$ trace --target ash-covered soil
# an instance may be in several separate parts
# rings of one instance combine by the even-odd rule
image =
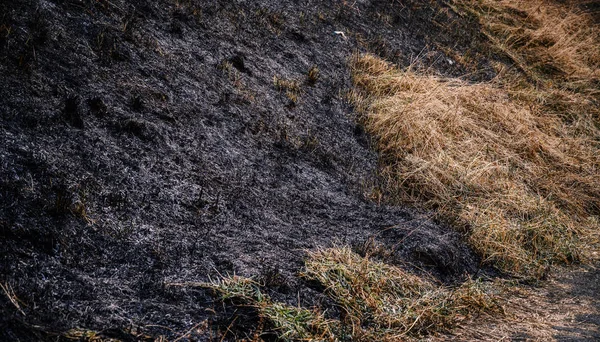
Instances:
[[[376,192],[377,156],[343,96],[352,87],[346,60],[354,53],[371,51],[403,66],[417,62],[443,74],[487,78],[493,75],[482,61],[479,75],[464,69],[441,51],[467,52],[479,38],[476,28],[436,1],[356,1],[46,0],[4,0],[0,2],[0,272],[0,340],[44,340],[73,328],[101,331],[107,336],[165,336],[173,339],[207,318],[213,331],[230,325],[234,313],[216,303],[206,290],[167,286],[171,283],[202,281],[228,274],[258,277],[277,300],[309,306],[329,304],[320,290],[298,278],[306,250],[348,243],[362,251],[374,243],[396,249],[388,261],[433,273],[442,282],[452,282],[467,273],[477,272],[479,263],[456,232],[427,218],[431,215],[378,203]],[[273,79],[296,81],[297,89],[278,89]],[[318,68],[318,78],[307,77],[312,66]]]

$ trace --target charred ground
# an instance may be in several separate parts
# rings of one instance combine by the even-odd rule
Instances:
[[[480,37],[475,23],[465,23],[440,3],[415,1],[275,1],[103,1],[0,1],[0,280],[7,289],[0,298],[0,336],[4,340],[41,340],[73,328],[90,329],[123,338],[123,334],[175,337],[208,318],[214,331],[229,326],[234,313],[222,310],[206,291],[173,287],[169,283],[203,281],[223,273],[259,277],[276,299],[309,307],[328,300],[318,289],[295,276],[302,266],[305,250],[346,243],[363,252],[377,244],[395,248],[388,261],[434,273],[442,282],[452,282],[465,274],[477,272],[479,262],[458,233],[429,219],[429,214],[377,203],[377,156],[343,96],[351,86],[347,60],[356,51],[371,51],[405,67],[416,61],[447,75],[469,75],[478,80],[494,76],[483,60],[475,75],[451,60],[442,51],[470,52]]]

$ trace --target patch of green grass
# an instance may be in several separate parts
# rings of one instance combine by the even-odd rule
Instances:
[[[203,283],[197,284],[203,287],[211,288],[217,292],[222,300],[240,300],[246,305],[251,305],[257,309],[261,318],[270,323],[270,330],[275,333],[281,341],[334,341],[334,336],[332,330],[335,326],[335,322],[327,319],[320,312],[303,308],[290,306],[286,304],[272,301],[270,297],[262,293],[260,284],[251,279],[237,276],[234,276],[207,283]]]
[[[331,340],[333,337],[332,331],[335,327],[335,322],[330,320],[324,319],[322,315],[317,312],[303,308],[295,307],[276,302],[273,303],[267,302],[261,310],[263,314],[273,325],[273,329],[278,335],[281,340],[286,341],[309,340],[313,341],[318,340]]]

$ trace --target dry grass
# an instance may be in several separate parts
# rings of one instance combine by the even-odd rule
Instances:
[[[490,285],[471,280],[455,288],[449,288],[411,274],[397,267],[357,255],[347,247],[327,249],[309,253],[302,277],[319,283],[326,288],[325,293],[333,299],[342,312],[340,320],[327,318],[317,309],[310,310],[273,301],[261,292],[261,285],[251,279],[235,276],[208,283],[170,284],[180,286],[200,286],[214,289],[223,300],[236,300],[256,308],[261,318],[269,323],[270,331],[275,332],[281,341],[394,341],[411,340],[438,332],[448,332],[461,322],[484,315],[489,317],[503,315],[503,309],[490,293],[497,290]]]
[[[518,72],[498,62],[497,67],[500,77],[496,80],[517,99],[521,100],[535,109],[561,117],[567,124],[570,134],[581,135],[600,142],[600,109],[598,105],[600,98],[600,30],[590,15],[584,13],[577,7],[578,1],[558,1],[546,0],[534,1],[512,0],[455,0],[455,10],[462,15],[472,15],[479,19],[484,33],[492,43],[492,48],[500,51],[511,59]]]
[[[335,337],[333,331],[336,327],[336,322],[326,319],[323,314],[316,310],[310,310],[303,308],[290,306],[283,303],[273,301],[266,295],[261,292],[261,285],[252,279],[234,276],[207,283],[185,284],[176,284],[174,285],[198,286],[210,288],[216,291],[220,296],[222,300],[226,300],[230,299],[241,300],[244,304],[253,306],[258,310],[261,320],[267,320],[271,326],[271,330],[276,333],[280,341],[334,341]],[[261,331],[257,331],[255,335],[255,340],[260,340]]]
[[[12,287],[9,283],[5,283],[5,284],[0,283],[0,288],[4,293],[7,298],[10,302],[17,310],[20,314],[24,316],[25,314],[22,308],[21,309],[21,305],[24,305],[22,301],[18,298],[14,291]]]
[[[356,89],[349,96],[363,116],[364,127],[376,138],[382,162],[382,173],[388,180],[397,201],[420,203],[435,210],[458,227],[468,228],[471,244],[486,260],[515,275],[541,276],[549,265],[557,262],[568,263],[582,260],[598,227],[597,215],[600,211],[600,155],[598,141],[566,124],[559,116],[539,110],[534,99],[526,98],[547,94],[523,89],[518,92],[519,98],[499,86],[491,84],[472,84],[402,71],[371,55],[353,58],[352,67]]]
[[[281,78],[276,75],[273,78],[273,82],[275,89],[281,92],[285,92],[286,97],[289,99],[291,104],[294,105],[298,102],[301,92],[300,84],[298,81],[294,80]]]
[[[320,72],[319,68],[315,65],[314,65],[308,70],[307,77],[307,83],[312,86],[313,86],[316,84],[320,77]]]
[[[335,300],[344,313],[341,325],[352,341],[399,341],[449,330],[468,317],[484,313],[501,313],[502,309],[488,293],[483,283],[469,280],[457,288],[451,289],[411,274],[398,267],[357,255],[348,248],[333,248],[310,253],[303,276],[308,279],[317,281],[326,287],[326,293]]]
[[[455,3],[465,10],[479,17],[485,32],[496,47],[508,54],[519,67],[535,80],[552,82],[554,78],[561,78],[563,83],[567,83],[576,88],[590,83],[597,83],[600,76],[600,33],[590,17],[578,10],[577,2],[542,0],[538,1],[516,0],[456,0]]]

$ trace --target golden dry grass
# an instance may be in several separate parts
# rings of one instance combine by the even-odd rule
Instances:
[[[234,276],[207,283],[170,284],[170,286],[197,286],[211,288],[224,300],[233,300],[256,308],[264,325],[257,327],[254,340],[259,341],[263,332],[275,332],[280,341],[402,341],[413,340],[439,332],[447,332],[462,322],[481,317],[503,316],[503,310],[496,297],[490,293],[497,290],[491,284],[470,280],[457,287],[453,288],[437,284],[431,280],[414,275],[398,267],[365,257],[360,256],[347,247],[339,247],[309,252],[301,277],[317,282],[325,288],[325,293],[334,301],[341,312],[339,319],[326,318],[322,310],[296,307],[272,300],[261,291],[262,285],[252,279]]]
[[[370,54],[352,59],[355,88],[349,97],[363,115],[362,120],[366,128],[376,139],[382,162],[381,171],[394,195],[395,200],[422,204],[439,212],[456,226],[468,230],[470,244],[485,260],[514,275],[541,276],[549,265],[557,262],[568,263],[583,260],[598,228],[597,216],[600,206],[600,153],[597,141],[582,133],[576,134],[559,116],[537,110],[535,102],[525,97],[536,95],[520,92],[522,99],[518,99],[500,86],[492,84],[474,84],[402,71]]]
[[[455,3],[465,10],[479,17],[484,30],[492,42],[512,58],[515,63],[533,79],[549,81],[550,78],[560,77],[563,82],[569,82],[573,85],[597,82],[600,75],[600,33],[590,17],[578,9],[577,2],[545,0],[530,1],[526,0],[456,0]]]
[[[600,29],[589,14],[584,13],[577,7],[580,2],[544,0],[533,1],[515,0],[454,0],[454,9],[460,14],[474,16],[479,19],[483,32],[491,42],[490,48],[511,58],[513,66],[496,63],[499,75],[497,80],[515,99],[519,99],[533,109],[561,117],[566,122],[571,135],[582,135],[597,142],[600,142],[600,108],[597,104],[600,100]]]
[[[414,275],[398,267],[365,257],[361,257],[346,247],[321,250],[310,253],[302,276],[310,280],[317,281],[326,288],[326,292],[339,306],[343,311],[342,320],[339,325],[347,334],[338,332],[337,337],[348,335],[351,341],[400,341],[450,330],[463,320],[484,314],[501,314],[504,310],[489,293],[486,284],[471,280],[454,289],[436,284],[431,280]]]

